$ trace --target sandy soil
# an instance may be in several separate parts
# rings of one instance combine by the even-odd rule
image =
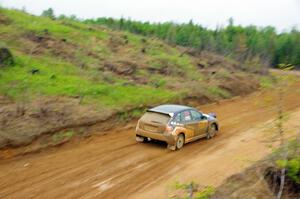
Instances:
[[[94,136],[83,141],[74,141],[65,145],[38,153],[0,161],[0,198],[166,198],[172,194],[171,185],[177,180],[183,182],[195,181],[202,185],[210,185],[217,186],[228,176],[241,170],[270,152],[265,142],[265,133],[270,126],[270,122],[276,115],[276,94],[271,91],[260,91],[245,97],[239,97],[218,103],[198,107],[205,112],[216,112],[221,123],[221,130],[215,138],[210,140],[201,140],[187,145],[180,151],[169,151],[164,143],[150,143],[144,144],[135,142],[134,130],[136,121],[133,121],[123,128],[116,129],[104,136]],[[290,117],[295,121],[300,121],[300,83],[290,87],[286,95],[284,107],[285,111],[291,113]],[[297,129],[298,122],[293,122],[293,128]]]

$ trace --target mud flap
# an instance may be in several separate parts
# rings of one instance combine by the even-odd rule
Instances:
[[[144,142],[145,138],[140,136],[136,136],[136,141],[139,142]]]
[[[174,145],[168,145],[167,148],[174,151],[176,150],[176,146]]]

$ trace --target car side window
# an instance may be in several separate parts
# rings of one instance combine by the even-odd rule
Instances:
[[[177,123],[181,123],[182,122],[181,117],[181,113],[178,113],[175,117],[173,121]]]
[[[187,122],[192,120],[191,114],[190,111],[186,111],[182,112],[183,117],[183,121]]]
[[[201,120],[202,118],[202,114],[196,111],[192,110],[191,111],[192,119],[195,120]]]

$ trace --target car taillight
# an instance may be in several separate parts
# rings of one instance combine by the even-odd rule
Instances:
[[[139,127],[139,125],[140,121],[139,119],[136,126],[136,131]]]

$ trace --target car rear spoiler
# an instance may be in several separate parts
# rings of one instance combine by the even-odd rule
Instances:
[[[146,112],[160,113],[161,114],[167,115],[171,117],[175,116],[174,115],[174,113],[170,113],[158,111],[153,110],[149,109],[147,109]]]

